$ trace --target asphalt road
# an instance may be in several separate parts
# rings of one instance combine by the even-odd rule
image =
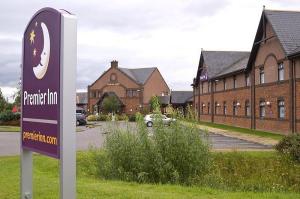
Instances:
[[[110,131],[111,127],[132,128],[136,127],[134,123],[128,123],[128,124],[121,122],[116,123],[108,122],[102,122],[96,124],[95,128],[88,128],[84,126],[78,128],[81,132],[77,132],[77,150],[86,150],[92,147],[100,147],[103,145],[105,136]],[[239,139],[216,134],[210,133],[208,137],[209,142],[211,143],[212,149],[219,150],[261,150],[272,149],[272,146],[264,145],[252,142]],[[19,133],[13,132],[0,132],[0,156],[5,156],[20,155],[20,138]]]

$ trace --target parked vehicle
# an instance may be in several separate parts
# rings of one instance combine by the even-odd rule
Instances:
[[[152,127],[153,125],[154,120],[155,122],[155,118],[161,118],[163,123],[163,124],[170,125],[170,123],[176,121],[176,119],[170,118],[168,118],[168,117],[164,115],[153,114],[149,114],[144,117],[144,121],[147,126],[148,127]]]
[[[86,117],[84,114],[80,113],[76,113],[76,126],[82,125],[86,125],[87,124]]]

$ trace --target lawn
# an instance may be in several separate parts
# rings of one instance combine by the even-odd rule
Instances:
[[[230,131],[247,134],[254,135],[262,137],[271,138],[271,139],[280,140],[285,136],[278,134],[277,134],[270,132],[256,130],[244,128],[231,126],[222,124],[217,124],[208,122],[204,122],[200,121],[202,122],[197,122],[197,124],[198,124],[210,127],[217,128]]]
[[[170,198],[175,199],[179,198],[220,199],[245,199],[249,198],[253,199],[276,198],[291,199],[300,198],[300,194],[291,192],[282,193],[270,192],[254,192],[232,191],[227,191],[203,187],[190,187],[175,185],[165,185],[143,184],[96,179],[89,176],[84,172],[84,169],[81,164],[84,160],[85,154],[82,152],[77,155],[77,198],[89,199],[98,198],[104,199],[109,198],[146,198],[151,199]],[[34,198],[43,199],[47,199],[58,198],[58,190],[59,186],[58,181],[58,161],[54,159],[38,155],[34,155]],[[19,198],[19,157],[0,157],[0,199],[12,199]],[[251,156],[259,157],[272,156],[272,154],[266,154],[252,153]]]
[[[0,132],[20,132],[20,127],[16,126],[0,126]]]

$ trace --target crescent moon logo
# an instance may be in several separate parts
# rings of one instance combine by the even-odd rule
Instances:
[[[44,40],[44,44],[42,52],[40,56],[40,62],[37,66],[33,67],[33,71],[37,79],[42,79],[45,75],[47,71],[49,62],[50,54],[50,38],[48,29],[46,25],[42,22],[41,24],[43,35]]]

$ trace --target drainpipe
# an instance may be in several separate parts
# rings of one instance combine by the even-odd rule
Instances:
[[[251,129],[256,129],[256,106],[255,99],[256,101],[255,87],[256,89],[255,80],[255,66],[256,65],[252,66],[251,75],[251,89],[250,87],[251,93]]]
[[[295,97],[296,99],[295,80],[295,64],[294,60],[290,60],[289,62],[290,76],[290,110],[290,129],[292,133],[295,133],[296,131],[296,102]]]
[[[214,88],[213,90],[214,86],[213,86],[215,82],[213,81],[211,81],[211,90],[210,88],[211,92],[211,104],[210,102],[211,110],[211,122],[214,123],[214,111],[215,113],[214,106]]]
[[[200,82],[199,80],[198,89],[198,111],[197,109],[198,113],[198,119],[200,122],[200,107],[201,109],[200,104]]]

